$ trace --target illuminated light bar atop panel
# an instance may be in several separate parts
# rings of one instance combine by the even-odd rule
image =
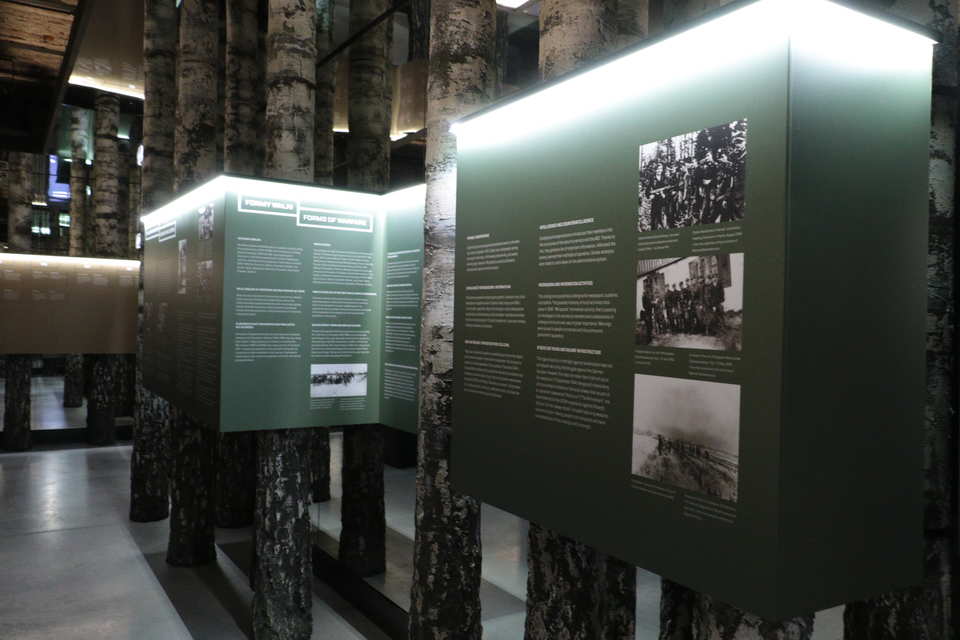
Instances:
[[[450,130],[457,136],[459,149],[496,146],[584,117],[599,117],[625,100],[638,98],[681,83],[687,84],[779,46],[788,38],[791,46],[807,53],[814,52],[839,65],[871,69],[921,68],[928,65],[934,40],[917,32],[826,0],[759,0],[751,4],[725,13],[716,18],[554,83],[530,94],[480,112],[453,124]]]
[[[382,206],[402,206],[406,199],[412,197],[419,197],[422,203],[425,193],[425,185],[420,185],[380,195],[311,185],[270,181],[269,179],[255,179],[221,175],[199,186],[143,217],[144,228],[151,228],[177,218],[182,214],[192,211],[229,192],[238,192],[254,188],[259,196],[286,199],[300,199],[307,200],[322,193],[325,199],[329,199],[328,206],[341,206],[345,208],[363,207],[379,211]]]
[[[30,262],[70,264],[70,263],[81,264],[99,265],[119,267],[126,267],[126,271],[139,270],[139,261],[135,260],[82,257],[73,257],[54,255],[24,254],[22,253],[0,253],[0,264],[7,262]]]

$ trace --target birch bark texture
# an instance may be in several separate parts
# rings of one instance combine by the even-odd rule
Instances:
[[[216,0],[184,0],[180,8],[177,72],[176,134],[174,144],[174,191],[181,194],[213,176],[217,168],[216,131],[218,94],[214,88],[218,75],[217,65],[219,17]],[[216,433],[175,408],[170,437],[171,463],[170,487],[171,507],[167,562],[174,566],[195,566],[211,562],[215,557],[213,500]]]
[[[32,154],[22,153],[10,153],[9,158],[8,209],[7,218],[7,237],[8,251],[13,252],[26,253],[31,250],[32,240],[31,232],[32,226],[32,211],[31,207],[32,193],[32,184],[33,158]]]
[[[316,78],[316,11],[314,2],[303,0],[269,0],[266,71],[266,109],[265,120],[266,142],[265,173],[267,177],[310,183],[314,178],[314,152],[313,145]]]
[[[87,185],[86,164],[87,154],[86,149],[89,142],[89,115],[85,109],[77,108],[72,108],[70,112],[71,167],[70,178],[71,199],[70,207],[69,247],[68,252],[70,256],[82,256],[84,252],[83,232],[87,198],[86,189]]]
[[[84,227],[86,219],[87,199],[87,182],[86,149],[89,142],[89,112],[80,108],[72,108],[70,114],[71,165],[70,178],[71,199],[70,204],[70,223],[68,241],[68,255],[76,257],[84,255]],[[82,354],[65,354],[63,404],[64,408],[74,408],[83,406],[84,393],[83,358]]]
[[[335,8],[333,0],[316,0],[316,46],[317,54],[314,128],[314,182],[319,185],[333,186],[334,180],[335,153],[334,136],[334,103],[337,59],[320,64],[321,59],[332,49]],[[311,501],[324,503],[330,499],[330,437],[328,428],[317,428],[311,435]]]
[[[25,451],[31,447],[31,402],[32,356],[24,354],[11,354],[6,357],[3,430],[2,447],[9,451]],[[8,208],[7,232],[9,252],[29,252],[31,248],[32,211],[31,207],[33,158],[29,153],[11,153],[9,157]]]
[[[477,640],[482,636],[480,594],[481,573],[480,502],[454,490],[449,477],[452,436],[453,324],[456,205],[456,141],[450,130],[451,122],[480,108],[492,99],[496,83],[495,54],[496,5],[493,0],[433,0],[430,12],[429,55],[427,89],[426,201],[425,206],[424,255],[420,359],[421,390],[419,411],[413,580],[409,616],[409,640]]]
[[[350,47],[350,58],[348,108],[349,135],[347,146],[347,161],[348,183],[351,187],[362,191],[383,192],[390,182],[390,133],[391,119],[388,77],[389,69],[389,44],[392,19],[380,23]],[[354,34],[390,8],[390,0],[352,0],[350,10],[350,32]]]
[[[634,638],[636,571],[633,566],[586,545],[530,522],[525,640],[545,640],[559,638],[586,640],[593,638],[618,639]],[[539,62],[541,77],[545,80],[555,78],[608,51],[616,44],[619,35],[616,0],[546,0],[541,4],[540,21]]]
[[[71,199],[70,204],[70,223],[68,241],[68,255],[76,257],[84,255],[84,228],[87,205],[87,182],[86,149],[89,142],[89,111],[79,108],[73,108],[70,112],[71,165],[70,178]],[[84,396],[83,356],[79,354],[65,354],[63,406],[67,408],[82,407]]]
[[[308,507],[310,499],[311,466],[310,429],[260,431],[257,436],[257,483],[254,540],[255,549],[254,570],[253,628],[256,640],[309,640],[312,632],[312,569]],[[310,183],[314,178],[314,129],[316,54],[316,4],[302,0],[269,0],[267,35],[265,129],[267,134],[265,170],[267,177]]]
[[[389,45],[393,21],[389,19],[377,25],[350,47],[348,114],[350,132],[347,142],[347,178],[349,187],[361,191],[383,193],[390,183],[390,134],[391,114],[388,78],[389,68]],[[339,545],[339,560],[361,577],[382,574],[386,569],[384,487],[383,483],[384,427],[377,425],[357,425],[343,429],[343,443],[341,533]],[[350,32],[355,33],[386,11],[390,6],[388,0],[352,0],[350,8]]]
[[[172,197],[174,180],[173,161],[176,98],[176,74],[177,24],[175,7],[163,0],[144,0],[144,51],[143,162],[141,174],[141,213],[148,213],[169,201]],[[133,439],[131,462],[131,490],[130,519],[135,522],[148,522],[165,519],[169,513],[169,440],[171,425],[171,408],[165,400],[144,388],[142,381],[143,331],[143,312],[139,308]],[[143,263],[140,249],[141,266],[140,277],[140,300],[143,299]],[[138,220],[138,230],[143,233],[142,223]]]
[[[319,185],[332,186],[335,160],[334,141],[334,100],[336,84],[337,59],[319,65],[320,60],[330,52],[333,46],[335,6],[333,0],[317,0],[316,38],[317,60],[316,75],[314,153],[314,182]]]
[[[254,177],[257,171],[257,151],[256,120],[259,103],[257,89],[261,87],[258,41],[260,30],[257,0],[228,0],[226,4],[225,47],[224,133],[224,170],[229,173]],[[251,471],[256,465],[256,434],[252,432],[219,433],[217,447],[215,514],[217,526],[227,528],[247,526],[253,524],[256,486],[255,475]]]
[[[929,202],[927,341],[927,394],[923,423],[916,426],[924,433],[925,517],[924,521],[926,578],[924,584],[916,588],[884,595],[875,599],[846,605],[844,617],[844,640],[948,640],[955,637],[955,613],[957,605],[954,589],[956,572],[958,464],[956,449],[957,371],[955,332],[956,314],[956,201],[958,98],[958,66],[960,62],[957,3],[952,0],[886,0],[882,3],[893,13],[931,27],[940,35],[939,45],[934,48],[934,87],[942,88],[933,95],[931,122]]]
[[[258,35],[260,31],[257,0],[226,0],[226,44],[224,166],[225,172],[248,176],[256,175],[256,149],[259,138],[256,134],[255,124],[258,105],[257,90],[261,86],[258,58]]]
[[[121,218],[119,194],[120,186],[120,157],[117,136],[119,117],[119,101],[116,95],[104,92],[98,92],[95,99],[95,163],[93,167],[93,254],[98,257],[115,258],[124,257],[125,248]],[[87,412],[87,435],[89,443],[95,445],[113,445],[116,441],[116,419],[120,402],[120,377],[122,356],[114,355],[96,354],[86,356],[91,360]]]

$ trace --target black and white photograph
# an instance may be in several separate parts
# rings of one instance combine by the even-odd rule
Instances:
[[[214,293],[214,260],[202,260],[197,263],[198,273],[197,283],[198,281],[197,294],[201,301],[210,302]]]
[[[643,232],[729,222],[742,220],[744,216],[745,182],[747,151],[747,119],[741,119],[728,123],[686,133],[641,145],[639,151],[638,231]]]
[[[213,238],[214,232],[214,205],[210,204],[199,209],[198,214],[198,227],[200,240],[208,240]]]
[[[178,294],[186,294],[187,290],[188,271],[187,260],[187,252],[188,242],[186,238],[178,240]]]
[[[344,364],[312,364],[310,370],[310,398],[367,396],[368,368],[367,363],[346,363]]]
[[[738,495],[740,385],[639,374],[635,376],[633,427],[632,474],[678,488],[696,492],[725,501],[737,502]]]
[[[742,348],[744,253],[638,260],[637,267],[635,336],[637,345],[645,346],[741,352]]]

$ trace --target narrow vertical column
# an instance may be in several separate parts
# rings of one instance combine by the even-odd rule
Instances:
[[[253,618],[254,635],[257,640],[308,640],[312,633],[312,571],[308,509],[310,494],[310,429],[260,431],[257,441],[257,485],[255,519],[255,548]],[[316,52],[316,8],[314,3],[304,3],[298,0],[269,0],[266,73],[266,124],[265,174],[269,177],[310,183],[314,178],[314,127]]]
[[[183,193],[212,177],[217,169],[216,137],[217,133],[217,93],[218,12],[216,0],[184,0],[181,6],[177,64],[178,84],[176,111],[176,134],[174,148],[174,190]],[[216,432],[176,409],[170,438],[171,461],[170,489],[171,505],[170,535],[167,552],[167,563],[177,566],[196,566],[215,559],[213,498]]]
[[[176,94],[175,78],[177,31],[175,7],[163,0],[144,0],[144,41],[145,93],[143,123],[143,163],[141,177],[141,213],[148,213],[167,202],[173,194],[173,159]],[[137,522],[157,521],[167,517],[169,512],[169,490],[168,441],[170,433],[171,409],[166,401],[143,387],[142,381],[143,315],[140,308],[138,322],[138,365],[136,370],[133,445],[131,460],[131,487],[130,520]],[[143,296],[143,266],[141,249],[140,300]],[[142,226],[138,219],[138,229],[142,234]]]
[[[70,205],[69,256],[82,256],[84,251],[83,235],[87,196],[86,192],[87,184],[86,149],[89,142],[89,121],[87,111],[79,108],[74,108],[70,110],[71,120],[71,151],[70,182],[71,198]],[[84,385],[83,372],[83,358],[81,354],[66,354],[65,359],[63,406],[69,408],[82,406]]]
[[[350,47],[349,100],[349,122],[350,132],[347,143],[348,186],[361,191],[383,193],[389,185],[390,165],[390,128],[391,120],[388,75],[390,70],[388,58],[391,21],[387,20],[372,29]],[[383,427],[379,425],[358,425],[345,428],[343,433],[342,500],[342,526],[339,549],[339,559],[358,574],[364,576],[376,575],[385,571],[385,509],[383,491]],[[354,33],[389,9],[388,0],[355,0],[350,6],[350,29]]]
[[[492,98],[496,82],[495,55],[496,4],[491,0],[433,0],[430,17],[427,115],[425,238],[420,356],[421,394],[419,411],[413,582],[409,618],[410,640],[478,639],[482,636],[480,597],[481,569],[480,502],[453,490],[449,474],[451,443],[455,435],[451,419],[453,374],[453,316],[456,209],[456,138],[448,131],[452,121],[482,106]]]
[[[224,170],[229,173],[248,176],[256,175],[257,153],[256,121],[258,104],[258,90],[263,88],[259,81],[258,40],[260,29],[258,17],[258,4],[256,0],[228,0],[226,7],[224,153]],[[222,527],[237,527],[250,525],[254,522],[255,484],[255,444],[256,434],[252,432],[219,433],[216,487],[216,525]]]
[[[93,241],[92,254],[98,257],[124,257],[125,245],[120,221],[119,182],[120,160],[117,139],[117,132],[119,117],[119,101],[115,94],[98,92],[96,99],[95,128],[95,161],[93,175]],[[91,360],[91,379],[88,386],[87,425],[87,436],[90,443],[96,445],[110,445],[116,442],[116,428],[115,424],[119,403],[121,356],[108,354],[95,354],[86,356]]]
[[[6,358],[3,434],[2,445],[4,449],[18,451],[29,450],[31,443],[31,376],[32,356],[25,354],[8,354]],[[32,211],[31,206],[33,175],[33,155],[23,153],[10,153],[9,167],[7,235],[10,252],[29,252],[31,248]]]

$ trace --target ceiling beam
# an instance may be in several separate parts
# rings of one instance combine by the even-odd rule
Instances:
[[[62,62],[50,109],[50,114],[46,132],[43,141],[43,148],[41,152],[44,153],[50,148],[57,122],[57,118],[76,59],[79,52],[81,41],[86,30],[89,19],[93,12],[92,7],[97,0],[78,0],[69,39]]]
[[[8,40],[0,37],[0,50],[20,49],[20,50],[57,56],[60,57],[64,56],[64,50],[57,50],[39,46]]]
[[[75,6],[56,0],[0,0],[0,2],[25,6],[69,14],[75,14],[80,4]]]

